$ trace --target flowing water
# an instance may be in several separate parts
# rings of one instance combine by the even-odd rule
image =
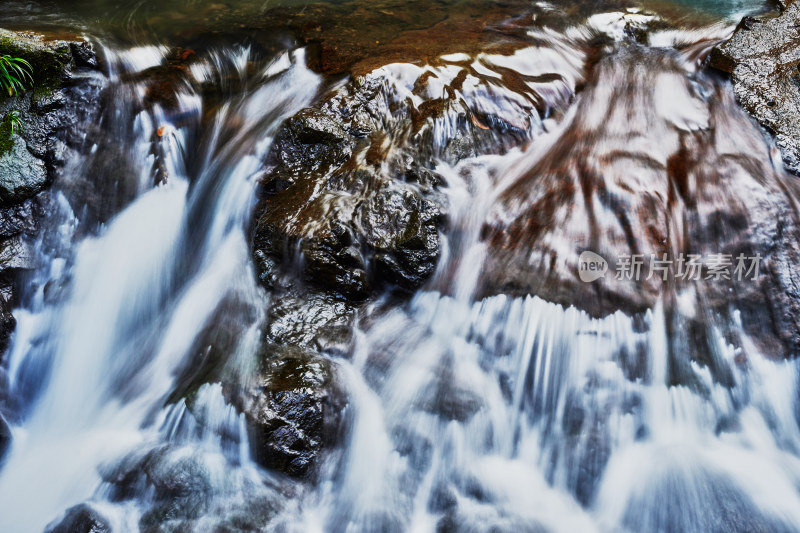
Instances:
[[[193,487],[187,495],[176,491],[174,507],[193,508],[187,531],[296,531],[765,532],[800,531],[800,433],[796,360],[779,358],[750,337],[737,310],[708,326],[715,365],[698,364],[685,348],[682,382],[674,380],[677,334],[667,316],[671,295],[692,308],[691,294],[673,292],[639,315],[619,310],[599,316],[532,296],[484,295],[482,269],[494,255],[484,225],[513,220],[535,189],[527,180],[530,168],[545,169],[563,143],[585,148],[586,160],[637,150],[651,158],[619,156],[613,167],[642,177],[677,148],[681,132],[704,131],[709,146],[690,149],[748,161],[780,183],[790,183],[768,140],[735,105],[728,81],[698,65],[713,44],[733,30],[730,17],[762,5],[737,2],[707,17],[718,22],[651,33],[648,44],[622,44],[621,15],[603,12],[556,30],[530,30],[536,44],[508,56],[485,56],[473,66],[489,77],[507,68],[537,79],[529,86],[554,114],[529,117],[529,142],[509,151],[438,163],[449,214],[440,263],[429,284],[400,305],[379,303],[363,311],[346,355],[328,355],[348,402],[344,442],[325,456],[316,480],[301,483],[261,468],[251,459],[244,416],[227,403],[221,384],[204,384],[189,400],[169,401],[181,372],[196,363],[197,340],[224,315],[234,334],[225,368],[243,384],[253,371],[271,294],[256,285],[247,235],[263,159],[282,120],[316,101],[328,82],[307,68],[302,46],[269,51],[243,43],[210,47],[190,71],[197,82],[174,85],[174,106],[145,105],[145,85],[134,75],[167,62],[168,47],[152,44],[124,46],[101,40],[112,94],[100,128],[107,134],[70,168],[50,196],[47,227],[35,248],[41,267],[29,275],[12,343],[2,361],[8,375],[13,442],[0,467],[0,532],[41,532],[73,505],[89,500],[116,532],[151,530],[170,513],[154,490],[134,480],[122,496],[108,473],[159,469]],[[497,97],[498,92],[464,89],[465,99],[513,116],[518,102]],[[587,42],[603,31],[612,38],[591,78],[586,74]],[[398,87],[414,87],[420,66],[390,65],[383,72]],[[565,218],[558,221],[568,237],[604,222]],[[96,185],[107,218],[87,206],[85,182]],[[43,5],[20,2],[10,8],[16,24]],[[452,79],[461,57],[435,73]],[[117,153],[128,168],[98,163]],[[532,240],[521,239],[515,246],[532,255]]]

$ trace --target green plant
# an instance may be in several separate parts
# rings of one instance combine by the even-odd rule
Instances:
[[[31,83],[33,82],[32,74],[33,70],[29,62],[21,58],[15,58],[7,55],[0,55],[0,85],[8,92],[9,97],[26,90],[26,82]]]
[[[7,114],[6,118],[10,124],[10,129],[12,134],[21,132],[23,128],[23,124],[18,110],[13,110]]]

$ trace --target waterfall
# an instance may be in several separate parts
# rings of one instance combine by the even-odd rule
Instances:
[[[236,356],[230,364],[245,369],[251,365],[263,320],[264,294],[255,285],[245,232],[252,208],[259,165],[279,122],[308,103],[317,91],[318,77],[306,69],[303,49],[284,53],[264,65],[252,80],[247,70],[250,49],[222,50],[205,64],[207,75],[226,79],[233,76],[254,87],[233,95],[215,113],[210,126],[202,130],[202,100],[188,87],[178,94],[177,108],[166,110],[159,106],[129,114],[127,105],[113,115],[113,129],[134,131],[130,145],[139,194],[118,214],[91,235],[79,240],[74,229],[80,222],[64,195],[57,196],[58,211],[53,230],[75,250],[70,257],[47,260],[43,272],[37,272],[31,306],[18,312],[20,325],[10,350],[10,383],[12,395],[35,382],[42,391],[21,407],[19,424],[12,428],[14,440],[0,479],[0,505],[4,530],[37,533],[67,507],[90,497],[101,482],[99,468],[107,461],[159,442],[162,429],[157,420],[182,366],[193,361],[192,344],[220,308],[233,300],[243,310]],[[124,83],[119,79],[160,63],[167,51],[153,46],[120,52],[108,49],[104,52],[113,66],[111,83]],[[152,188],[154,158],[151,143],[158,142],[165,181]],[[49,283],[63,286],[64,299],[49,300],[41,293]],[[209,392],[209,402],[220,397]],[[40,253],[48,254],[44,241]]]
[[[334,349],[317,349],[344,397],[337,442],[322,450],[312,474],[292,477],[256,462],[247,416],[228,388],[253,385],[277,290],[265,290],[257,281],[249,226],[269,154],[283,122],[328,94],[346,94],[334,103],[345,109],[365,80],[326,79],[308,69],[305,48],[232,44],[213,46],[176,68],[175,50],[163,45],[103,45],[110,98],[92,147],[72,162],[47,198],[49,218],[35,249],[39,267],[27,276],[11,344],[5,356],[12,444],[0,463],[0,532],[39,533],[58,523],[72,507],[88,501],[115,533],[141,531],[412,532],[800,532],[800,418],[797,413],[799,364],[766,314],[765,293],[790,286],[794,255],[775,244],[787,228],[800,190],[782,168],[769,138],[736,106],[729,82],[703,64],[714,44],[731,33],[728,21],[684,30],[654,28],[639,42],[627,37],[654,18],[638,9],[597,15],[560,29],[541,27],[525,33],[530,42],[509,53],[445,54],[428,65],[394,62],[373,71],[382,99],[369,116],[398,137],[380,145],[393,156],[425,142],[447,214],[435,270],[421,289],[372,295],[356,305],[349,338]],[[764,254],[770,281],[757,285],[624,280],[610,252],[677,257],[685,252]],[[515,143],[486,132],[491,149],[447,152],[465,124],[482,134],[497,124],[514,126]],[[428,129],[418,136],[393,112],[405,105],[417,110],[439,99],[447,104],[417,120]],[[588,251],[611,265],[604,277],[588,281],[578,278],[579,257]],[[323,219],[357,194],[341,188],[314,214]],[[304,256],[299,251],[283,267],[303,285]],[[360,148],[342,159],[356,167],[374,155]],[[216,355],[216,329],[224,330],[223,357]],[[387,158],[369,165],[394,173]]]

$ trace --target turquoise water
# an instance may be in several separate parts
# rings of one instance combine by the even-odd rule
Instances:
[[[702,10],[713,14],[719,16],[736,19],[751,13],[763,11],[769,8],[768,2],[761,0],[673,0],[673,3],[690,8]]]

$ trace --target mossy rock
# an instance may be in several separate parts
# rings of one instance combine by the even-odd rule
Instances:
[[[72,49],[73,41],[58,39],[51,39],[46,35],[23,34],[0,29],[0,55],[10,55],[11,57],[24,59],[31,64],[32,70],[34,96],[42,96],[50,93],[58,87],[63,80],[66,70],[74,65]],[[9,96],[5,93],[0,95],[0,99],[4,99]],[[75,42],[82,40],[75,36]]]

